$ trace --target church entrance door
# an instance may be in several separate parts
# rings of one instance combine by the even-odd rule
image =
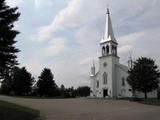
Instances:
[[[108,89],[104,89],[103,92],[103,97],[109,96],[108,95]]]

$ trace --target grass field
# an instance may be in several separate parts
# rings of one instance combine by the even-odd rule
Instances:
[[[145,99],[141,98],[135,98],[137,99],[129,98],[122,98],[118,100],[126,100],[133,101],[143,104],[152,105],[156,106],[160,106],[160,99],[152,98]]]
[[[154,99],[146,99],[148,100],[143,100],[141,103],[149,105],[160,106],[160,100]]]
[[[0,120],[32,120],[37,117],[39,116],[39,112],[38,110],[34,110],[29,108],[24,107],[14,104],[3,101],[0,101]]]

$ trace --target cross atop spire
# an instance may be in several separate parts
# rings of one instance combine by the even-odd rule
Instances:
[[[111,20],[110,16],[109,7],[107,6],[106,20],[105,28],[105,32],[103,37],[101,41],[101,43],[105,42],[110,41],[116,42],[113,31]]]

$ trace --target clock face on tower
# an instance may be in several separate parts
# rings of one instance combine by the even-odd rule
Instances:
[[[104,61],[103,66],[106,67],[107,65],[106,61],[105,63]]]

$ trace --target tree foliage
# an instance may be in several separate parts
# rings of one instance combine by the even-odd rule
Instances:
[[[65,97],[66,91],[66,89],[64,85],[62,84],[60,87],[59,91],[59,95],[63,97]]]
[[[5,78],[1,83],[0,94],[10,95],[8,94],[10,94],[12,82],[10,76],[6,77]]]
[[[1,92],[3,94],[9,94],[14,93],[16,95],[28,95],[30,94],[32,89],[32,85],[34,81],[34,79],[31,74],[31,73],[28,72],[25,67],[19,68],[20,67],[16,67],[12,68],[10,75],[7,80],[6,78],[2,83]]]
[[[30,94],[32,89],[32,85],[34,81],[34,79],[31,74],[31,73],[28,72],[25,67],[20,68],[16,67],[13,69],[12,76],[12,86],[11,88],[13,92],[17,95],[28,95]]]
[[[6,79],[4,78],[9,76],[8,75],[13,67],[18,64],[18,63],[16,59],[17,58],[16,53],[20,51],[15,47],[15,42],[16,44],[15,38],[19,32],[13,29],[14,27],[14,22],[17,21],[20,15],[19,11],[18,13],[17,10],[18,8],[16,7],[12,8],[7,5],[6,4],[5,0],[0,0],[0,79]],[[7,79],[5,84],[9,83],[8,82]]]
[[[77,96],[86,97],[90,95],[90,87],[86,86],[80,86],[82,87],[78,87],[76,91],[76,94]]]
[[[145,98],[147,98],[147,93],[157,89],[158,88],[160,73],[158,69],[158,68],[157,64],[156,66],[154,60],[153,60],[150,58],[142,57],[138,59],[134,62],[133,68],[132,68],[128,71],[129,73],[128,79],[127,80],[129,84],[132,88],[133,91],[139,91],[144,93]]]
[[[42,70],[40,77],[39,75],[39,79],[37,83],[37,91],[40,96],[54,96],[56,93],[57,86],[54,80],[54,77],[50,69],[46,68],[44,68],[43,72]]]

